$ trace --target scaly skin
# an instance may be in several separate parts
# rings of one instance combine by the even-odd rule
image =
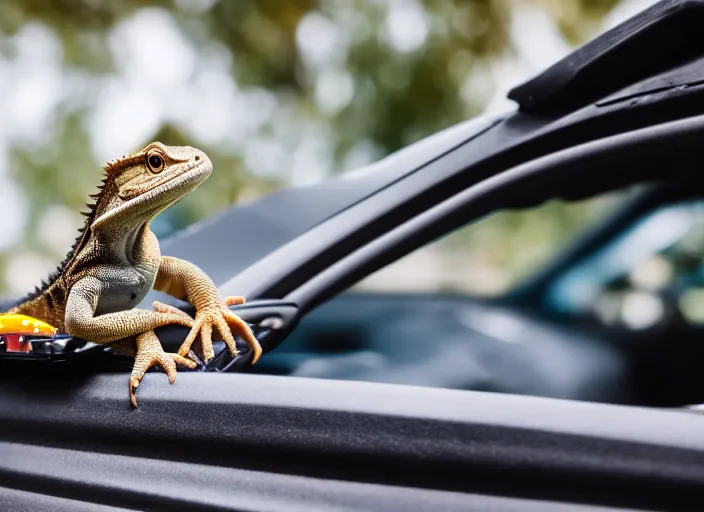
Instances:
[[[167,374],[170,382],[174,382],[177,364],[194,369],[196,363],[186,358],[197,336],[206,362],[214,356],[212,337],[213,326],[217,329],[233,356],[238,355],[232,329],[252,347],[254,364],[261,354],[261,347],[246,323],[228,309],[228,305],[245,303],[243,297],[229,297],[222,301],[212,280],[194,264],[172,257],[162,257],[157,239],[148,226],[152,219],[201,184],[212,173],[212,164],[203,151],[190,147],[171,147],[155,141],[136,154],[108,163],[100,193],[93,196],[95,204],[89,206],[84,227],[72,250],[54,275],[48,281],[10,310],[45,321],[63,332],[99,344],[109,344],[116,350],[136,357],[130,381],[130,395],[133,406],[137,406],[134,392],[150,367],[159,364]],[[192,328],[178,354],[165,354],[153,330],[170,323]],[[154,311],[134,309],[152,287],[190,303],[196,310],[195,320],[179,309],[154,301]]]

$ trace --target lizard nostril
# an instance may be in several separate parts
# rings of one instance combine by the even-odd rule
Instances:
[[[200,156],[198,155],[195,156],[195,161],[199,161],[200,160]]]

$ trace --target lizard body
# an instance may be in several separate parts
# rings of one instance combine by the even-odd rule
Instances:
[[[196,363],[186,358],[196,337],[200,338],[201,350],[206,361],[213,358],[212,332],[217,329],[233,356],[237,354],[232,328],[253,348],[255,363],[262,352],[259,344],[246,323],[229,310],[227,306],[244,302],[243,297],[229,297],[222,301],[212,280],[196,266],[184,260],[161,255],[157,239],[149,227],[151,220],[201,184],[212,173],[212,165],[206,154],[196,148],[167,146],[155,141],[137,153],[108,163],[105,167],[106,174],[98,194],[91,196],[95,201],[86,213],[86,220],[72,249],[53,275],[9,311],[30,316],[51,324],[62,332],[96,343],[109,345],[136,358],[130,381],[131,402],[136,406],[134,392],[149,367],[158,364],[165,370],[171,383],[176,377],[176,364],[194,368]],[[177,354],[165,354],[153,329],[168,324],[178,324],[192,328]],[[195,319],[176,308],[155,301],[153,311],[134,308],[152,288],[189,302],[197,310]]]

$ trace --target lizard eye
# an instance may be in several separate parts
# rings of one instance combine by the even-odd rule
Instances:
[[[160,155],[156,154],[150,154],[147,159],[147,164],[151,171],[155,173],[161,172],[164,167],[164,160]]]

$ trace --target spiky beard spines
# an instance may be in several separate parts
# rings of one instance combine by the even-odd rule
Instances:
[[[109,161],[103,167],[104,172],[102,181],[98,187],[98,192],[88,196],[95,201],[86,204],[87,211],[80,213],[85,216],[84,225],[79,229],[78,236],[64,259],[58,266],[55,271],[50,274],[46,280],[42,280],[40,285],[35,288],[35,290],[17,302],[17,306],[35,299],[40,296],[52,286],[65,271],[75,256],[82,248],[87,240],[91,225],[95,219],[98,206],[104,198],[107,184],[115,179],[117,175],[128,167],[137,163],[145,157],[144,153],[138,152],[131,155]]]
[[[70,263],[83,246],[87,238],[90,227],[94,221],[98,205],[103,197],[106,185],[110,177],[107,165],[102,180],[98,188],[98,192],[88,196],[94,201],[86,204],[87,210],[80,214],[86,217],[83,226],[79,228],[78,235],[69,251],[65,257],[57,267],[47,278],[42,280],[40,285],[35,287],[35,289],[17,302],[18,305],[31,301],[39,297],[51,287],[64,272]]]

